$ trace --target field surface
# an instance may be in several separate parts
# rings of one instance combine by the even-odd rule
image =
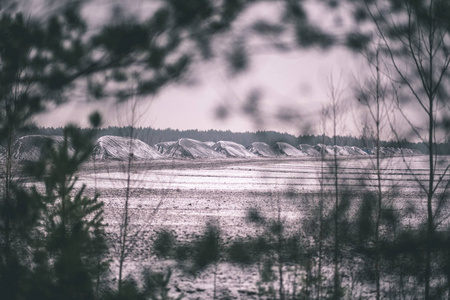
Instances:
[[[80,174],[80,182],[86,184],[89,192],[98,192],[105,203],[105,215],[109,234],[113,240],[120,229],[119,226],[127,193],[129,197],[130,222],[133,238],[126,270],[134,276],[138,266],[156,266],[151,251],[152,238],[155,231],[161,228],[170,228],[182,239],[190,239],[200,232],[208,221],[216,221],[225,237],[225,242],[231,238],[252,234],[254,230],[245,225],[245,212],[250,208],[259,208],[266,216],[275,218],[280,210],[283,220],[296,230],[301,230],[301,222],[308,207],[313,205],[322,186],[326,191],[334,187],[333,160],[323,162],[318,158],[305,158],[273,158],[186,160],[162,160],[132,163],[131,172],[127,172],[127,163],[115,161],[90,163]],[[414,203],[420,209],[425,207],[424,194],[418,182],[426,183],[428,162],[426,156],[385,157],[382,162],[382,184],[385,189],[395,189],[402,198]],[[376,175],[373,157],[365,157],[339,158],[338,171],[338,181],[341,189],[350,189],[355,195],[367,189],[375,189]],[[217,277],[217,285],[220,292],[236,299],[254,299],[256,290],[257,271],[250,268],[244,272],[237,267],[225,262],[218,265]],[[176,272],[172,284],[172,291],[183,291],[187,299],[212,299],[212,274],[207,271],[194,278],[183,276]],[[445,167],[450,161],[449,157],[439,157],[436,179],[444,174]],[[447,173],[443,179],[450,179]],[[402,207],[403,203],[397,203],[398,207]]]

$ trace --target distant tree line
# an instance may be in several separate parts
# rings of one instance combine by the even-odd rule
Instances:
[[[220,130],[209,130],[205,131],[194,129],[188,130],[168,129],[156,129],[149,127],[139,127],[133,129],[133,135],[151,146],[161,142],[175,141],[181,138],[189,138],[205,142],[210,141],[232,141],[247,146],[254,142],[263,142],[272,145],[278,142],[285,142],[294,146],[301,144],[305,144],[314,145],[322,143],[326,145],[334,145],[333,137],[318,135],[301,135],[297,137],[288,133],[282,133],[274,131],[240,132],[233,132],[229,130],[224,131]],[[361,148],[372,148],[373,143],[362,137],[348,136],[336,136],[336,144],[340,146],[355,146]],[[428,153],[427,144],[411,142],[405,139],[401,141],[392,140],[388,141],[381,141],[381,147],[389,147],[406,148],[419,150],[424,154]],[[129,136],[132,128],[128,126],[124,127],[111,126],[106,128],[100,128],[96,130],[96,136],[99,137],[108,135],[119,136]],[[31,130],[28,134],[58,135],[62,135],[63,131],[63,127],[39,127]],[[436,144],[437,154],[442,155],[450,155],[450,142]]]
[[[216,142],[221,140],[228,141],[232,141],[247,146],[254,142],[264,142],[268,144],[273,144],[277,142],[285,142],[296,146],[298,139],[294,135],[272,131],[242,132],[236,132],[216,130],[209,130],[205,131],[194,129],[189,130],[167,129],[160,129],[137,127],[139,128],[133,128],[133,136],[145,142],[150,145],[154,145],[161,142],[175,141],[181,138],[188,138],[198,140],[203,142],[212,141]],[[96,131],[98,137],[109,135],[130,137],[131,127],[114,127],[101,128]],[[61,135],[63,128],[59,127],[57,128],[38,128],[32,131],[33,134],[58,135]]]

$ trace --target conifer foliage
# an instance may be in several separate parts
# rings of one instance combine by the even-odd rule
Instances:
[[[92,150],[92,145],[86,137],[79,134],[75,127],[66,127],[64,134],[64,142],[57,146],[49,146],[43,159],[29,167],[39,181],[43,181],[45,186],[44,192],[37,187],[33,187],[33,197],[43,205],[41,226],[45,235],[36,251],[41,260],[37,267],[46,266],[55,279],[46,283],[51,295],[58,299],[95,299],[95,288],[107,267],[107,248],[104,231],[103,216],[103,203],[98,201],[97,196],[91,197],[85,195],[85,186],[78,187],[76,173],[84,162],[89,158]]]

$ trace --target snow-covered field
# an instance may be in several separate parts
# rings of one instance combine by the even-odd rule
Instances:
[[[276,217],[279,204],[284,220],[295,228],[300,228],[300,221],[308,207],[314,202],[319,191],[322,176],[325,189],[333,188],[333,176],[330,170],[333,161],[322,162],[318,157],[299,157],[297,158],[249,158],[199,159],[193,160],[181,159],[169,160],[141,161],[133,163],[130,178],[130,221],[134,230],[141,230],[128,265],[130,271],[136,265],[151,265],[153,260],[151,253],[151,240],[153,232],[165,226],[175,231],[179,237],[189,238],[199,233],[209,219],[217,221],[225,235],[225,240],[238,236],[244,236],[252,233],[245,224],[244,216],[247,209],[255,207],[259,208],[268,216]],[[80,175],[80,181],[86,184],[91,192],[96,187],[106,205],[105,212],[110,234],[117,233],[121,210],[124,203],[128,174],[124,172],[126,163],[118,161],[97,162],[95,170],[91,164]],[[399,157],[391,157],[383,159],[383,187],[397,189],[403,199],[416,203],[419,208],[424,205],[424,198],[416,179],[427,181],[427,156],[410,156],[405,158]],[[341,188],[352,189],[355,194],[365,189],[374,189],[376,175],[373,163],[374,156],[340,158],[338,175]],[[238,272],[238,268],[224,263],[219,266],[218,281],[219,289],[227,289],[235,298],[252,299],[249,295],[256,291],[257,271]],[[210,299],[212,290],[209,286],[212,280],[212,273],[206,273],[197,278],[186,278],[182,276],[175,276],[172,285],[185,292],[187,299]],[[450,162],[450,157],[442,157],[436,178],[442,174],[446,165]],[[448,173],[445,178],[450,179]]]

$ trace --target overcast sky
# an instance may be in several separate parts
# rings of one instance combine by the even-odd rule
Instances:
[[[194,66],[189,78],[193,85],[172,85],[165,88],[154,97],[145,97],[139,100],[139,118],[134,125],[139,126],[150,126],[156,128],[195,129],[203,130],[214,129],[237,131],[273,130],[297,134],[303,134],[307,132],[318,132],[315,125],[319,123],[321,107],[328,102],[328,83],[331,73],[335,79],[341,77],[341,89],[348,89],[356,77],[360,78],[365,65],[363,60],[341,48],[333,48],[327,51],[315,49],[280,54],[273,51],[252,56],[250,69],[237,77],[229,78],[225,63],[221,59]],[[82,99],[77,99],[39,116],[36,122],[41,126],[62,126],[70,122],[86,126],[87,117],[93,110],[99,110],[105,119],[104,126],[114,125],[123,126],[131,125],[132,121],[126,112],[130,110],[130,103],[118,105],[112,102],[104,101],[93,103],[87,103]],[[242,113],[242,108],[249,94],[257,88],[261,94],[262,122],[256,122]],[[94,11],[96,15],[90,15],[97,23],[109,16],[104,1],[99,1],[99,6],[88,11]],[[289,122],[280,122],[274,116],[283,108],[300,116]],[[358,121],[348,118],[341,134],[350,134],[357,135]],[[229,113],[226,119],[218,119],[215,112],[219,106],[229,108]],[[270,8],[262,6],[258,12],[266,16],[274,15]],[[347,101],[352,102],[350,93],[343,94]],[[252,18],[252,14],[244,18]]]
[[[331,74],[336,78],[342,76],[342,88],[346,88],[364,65],[360,60],[356,60],[353,55],[341,49],[335,49],[328,51],[299,51],[289,54],[263,54],[253,57],[250,70],[232,79],[227,74],[225,66],[222,62],[212,62],[195,67],[190,77],[194,84],[174,84],[165,88],[156,97],[145,97],[140,99],[139,118],[136,125],[158,128],[195,129],[203,130],[214,129],[237,131],[273,130],[284,131],[296,134],[304,132],[306,126],[319,122],[321,106],[328,102],[328,81]],[[87,117],[92,110],[100,110],[105,120],[104,126],[114,125],[125,126],[133,121],[124,113],[130,110],[130,103],[118,105],[112,102],[102,101],[95,103],[87,103],[83,101],[73,101],[38,117],[38,124],[42,126],[62,126],[68,122],[74,122],[82,126],[86,126]],[[242,108],[250,92],[258,88],[261,93],[264,124],[257,124],[248,116],[242,113]],[[290,108],[302,118],[291,122],[280,122],[274,116],[280,107]],[[228,117],[224,119],[216,118],[216,109],[221,106],[230,108]],[[353,131],[354,124],[350,124],[354,120],[349,120],[348,130]]]

